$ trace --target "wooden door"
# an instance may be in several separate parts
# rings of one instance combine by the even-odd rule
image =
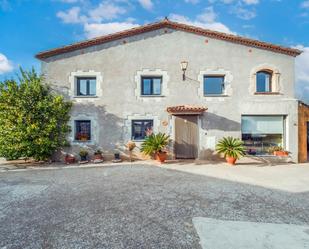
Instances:
[[[193,159],[197,158],[198,142],[198,133],[197,116],[193,116],[187,115],[185,116],[175,116],[175,154],[176,158],[181,159]]]

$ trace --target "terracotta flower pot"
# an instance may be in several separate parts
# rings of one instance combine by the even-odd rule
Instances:
[[[273,155],[274,154],[276,156],[288,156],[288,152],[286,151],[274,151]]]
[[[71,155],[66,155],[65,158],[65,163],[67,164],[71,164],[75,163],[75,157]]]
[[[167,152],[157,152],[155,156],[156,160],[162,163],[164,163],[167,158]]]
[[[232,157],[228,157],[227,155],[226,159],[227,163],[231,165],[235,165],[237,159]]]
[[[103,160],[103,155],[101,154],[95,154],[94,156],[94,160]]]

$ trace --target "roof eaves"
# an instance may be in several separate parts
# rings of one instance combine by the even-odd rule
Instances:
[[[252,39],[224,33],[193,26],[185,24],[174,22],[165,19],[162,21],[158,22],[137,27],[131,29],[92,39],[76,43],[62,47],[49,50],[38,53],[35,57],[42,60],[43,59],[57,55],[70,52],[77,50],[82,49],[112,41],[121,39],[151,31],[153,31],[162,28],[169,28],[186,32],[197,34],[215,39],[227,41],[243,45],[254,47],[287,55],[296,57],[302,53],[302,51],[297,49],[285,47]]]

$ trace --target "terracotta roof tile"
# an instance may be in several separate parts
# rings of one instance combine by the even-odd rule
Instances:
[[[53,49],[46,51],[41,52],[36,55],[36,58],[40,59],[44,59],[53,56],[97,45],[109,42],[140,34],[151,31],[157,30],[163,28],[168,28],[187,32],[197,34],[203,36],[235,43],[275,52],[284,54],[295,57],[303,52],[297,49],[289,48],[260,41],[238,36],[224,33],[202,28],[180,23],[169,21],[167,18],[162,21],[158,22],[141,26],[127,30],[104,36],[99,37],[92,39],[69,45],[62,47]]]
[[[180,106],[175,106],[169,107],[166,109],[168,113],[201,113],[207,110],[207,108],[205,107],[200,106],[184,105],[178,105]]]

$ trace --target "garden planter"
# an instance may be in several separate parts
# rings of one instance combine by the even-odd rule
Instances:
[[[104,160],[103,155],[99,154],[95,154],[97,155],[94,155],[94,160],[103,160],[103,158]]]
[[[65,158],[65,163],[67,164],[71,164],[75,163],[75,157],[72,155],[66,155]]]
[[[87,156],[80,156],[80,162],[78,163],[85,164],[83,163],[88,163]]]
[[[162,163],[164,163],[167,158],[167,152],[157,152],[155,156],[156,160]]]
[[[286,151],[275,151],[272,153],[276,156],[288,156],[288,152]]]
[[[228,157],[227,155],[226,159],[227,163],[231,165],[235,165],[237,159],[232,157]]]

